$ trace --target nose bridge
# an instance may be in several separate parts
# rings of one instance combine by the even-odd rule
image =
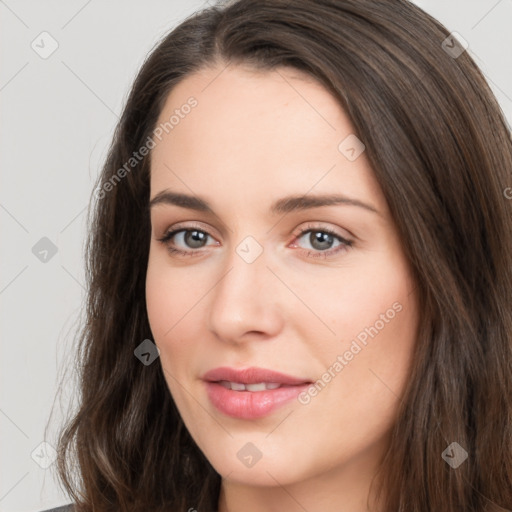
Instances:
[[[262,245],[253,236],[247,236],[232,250],[226,258],[223,276],[214,288],[210,305],[209,326],[221,339],[230,340],[239,340],[245,333],[255,331],[271,334],[279,327],[279,309],[276,302],[275,278],[267,267],[268,260],[267,255]]]

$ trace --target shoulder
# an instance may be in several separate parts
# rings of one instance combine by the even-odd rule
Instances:
[[[40,512],[73,512],[74,510],[72,503],[67,505],[61,506],[56,508],[48,509]]]

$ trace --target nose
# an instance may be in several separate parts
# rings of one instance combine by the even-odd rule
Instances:
[[[210,331],[214,333],[217,338],[227,343],[236,344],[257,339],[264,340],[277,335],[283,326],[283,303],[281,299],[283,290],[278,289],[282,284],[268,267],[264,251],[252,262],[241,257],[234,249],[230,254],[222,273],[219,271],[219,280],[210,294],[210,301],[208,318]]]

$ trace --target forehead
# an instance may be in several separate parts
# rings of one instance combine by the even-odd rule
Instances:
[[[169,94],[157,124],[162,126],[172,118],[172,127],[162,133],[151,154],[151,195],[169,187],[188,193],[207,195],[210,190],[243,188],[245,201],[250,201],[252,195],[258,201],[280,191],[285,192],[306,193],[314,187],[322,188],[322,192],[362,193],[376,204],[383,201],[364,152],[356,161],[350,161],[340,152],[339,143],[354,132],[353,126],[334,96],[313,78],[294,68],[280,68],[270,71],[253,70],[247,67],[223,64],[201,70],[183,79]],[[190,98],[194,98],[195,106],[189,109]]]
[[[202,69],[186,77],[174,87],[168,96],[157,123],[162,124],[169,120],[173,114],[186,106],[188,100],[193,96],[198,104],[172,127],[173,135],[180,136],[180,125],[185,125],[189,128],[193,128],[197,136],[202,135],[206,132],[211,136],[228,134],[232,138],[246,138],[250,134],[258,133],[258,139],[264,139],[266,134],[271,133],[281,128],[286,129],[281,140],[287,133],[296,136],[323,138],[336,132],[340,135],[353,132],[352,125],[335,98],[314,78],[299,70],[289,67],[272,70],[256,70],[243,65],[217,64],[216,66]],[[210,122],[207,127],[202,123],[206,118]],[[237,127],[244,128],[242,133],[233,129]],[[260,131],[265,126],[269,129],[265,132]],[[309,122],[295,124],[294,121]],[[184,122],[187,117],[191,119]]]

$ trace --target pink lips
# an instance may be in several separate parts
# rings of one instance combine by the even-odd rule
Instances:
[[[228,367],[221,367],[207,372],[202,378],[205,383],[208,396],[212,404],[221,412],[229,416],[242,419],[256,419],[267,415],[296,397],[310,385],[311,381],[294,377],[270,370],[253,367],[241,370]],[[238,390],[228,389],[228,382],[247,385],[253,385],[261,383],[271,384],[272,389],[256,390]]]

